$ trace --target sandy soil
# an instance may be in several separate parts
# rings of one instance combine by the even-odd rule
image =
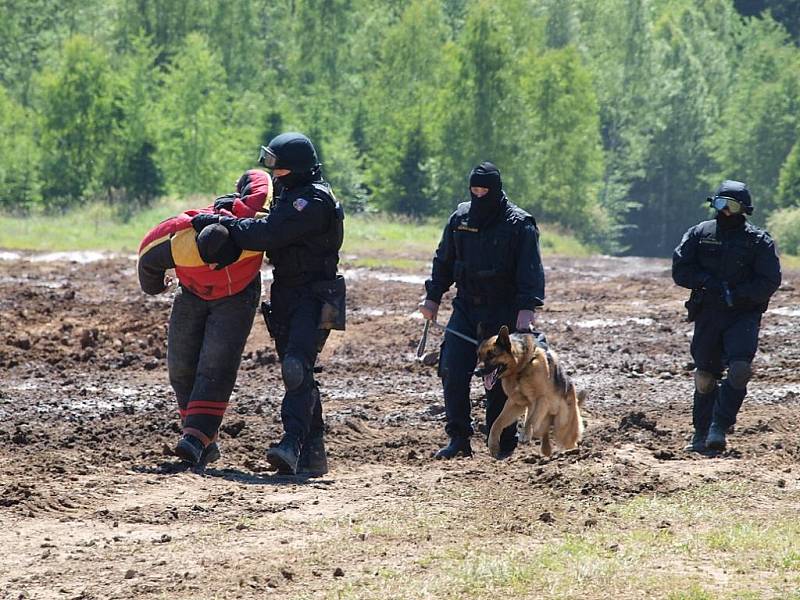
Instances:
[[[509,461],[493,461],[478,437],[476,457],[443,463],[429,457],[445,441],[440,384],[434,369],[413,360],[423,321],[413,313],[425,274],[348,269],[349,316],[347,332],[333,334],[319,362],[332,471],[321,479],[282,478],[266,470],[265,447],[279,437],[280,380],[276,357],[261,321],[256,322],[247,346],[234,396],[221,432],[222,459],[202,476],[182,471],[164,451],[178,438],[177,415],[166,375],[166,329],[171,297],[146,298],[138,289],[133,258],[96,255],[48,256],[4,253],[0,270],[0,598],[134,598],[333,597],[388,569],[422,581],[426,557],[457,544],[466,531],[490,544],[549,528],[550,536],[576,533],[603,518],[604,506],[643,494],[672,494],[709,481],[740,479],[796,489],[800,438],[796,425],[800,398],[800,291],[794,288],[798,273],[789,273],[764,320],[756,373],[729,451],[715,460],[682,452],[690,431],[691,362],[688,352],[691,326],[683,321],[684,291],[671,285],[668,262],[633,258],[547,259],[548,303],[539,323],[581,387],[588,390],[585,440],[577,451],[542,460],[534,446],[521,447]],[[481,386],[474,381],[474,417],[482,417]],[[428,349],[435,349],[440,337],[432,332]]]

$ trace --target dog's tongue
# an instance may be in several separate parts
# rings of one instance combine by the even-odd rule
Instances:
[[[484,386],[487,391],[493,388],[497,381],[497,373],[498,369],[495,369],[490,373],[483,376]]]

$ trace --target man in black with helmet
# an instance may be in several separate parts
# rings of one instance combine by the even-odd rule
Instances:
[[[693,437],[686,450],[698,452],[724,450],[726,446],[726,432],[734,424],[747,390],[747,384],[752,374],[751,364],[757,349],[761,315],[767,308],[769,299],[781,284],[781,269],[774,242],[768,234],[747,221],[746,216],[753,213],[751,197],[745,183],[726,179],[718,188],[714,197],[708,199],[716,211],[715,219],[699,223],[688,230],[673,255],[672,275],[676,284],[692,290],[687,306],[690,321],[695,323],[691,351],[695,366],[695,389],[693,403]],[[727,365],[727,376],[722,380],[723,371]]]
[[[217,221],[227,228],[234,243],[242,249],[265,251],[273,268],[273,281],[270,293],[270,303],[262,306],[281,362],[281,373],[285,389],[281,411],[284,434],[281,441],[267,450],[267,460],[282,473],[320,475],[328,471],[323,435],[324,428],[319,390],[313,372],[315,361],[331,329],[344,329],[345,313],[345,290],[343,277],[337,274],[338,252],[342,244],[344,214],[328,183],[323,179],[315,148],[304,134],[289,132],[277,136],[261,149],[259,162],[272,171],[275,184],[274,199],[267,217],[256,219],[219,218],[215,215],[198,215],[191,223],[198,232],[210,223]]]
[[[435,321],[442,296],[455,281],[457,291],[448,328],[476,339],[480,323],[485,335],[495,335],[504,324],[511,330],[529,332],[533,329],[535,308],[543,305],[545,281],[539,246],[539,232],[533,217],[509,201],[503,189],[499,169],[490,162],[484,162],[472,169],[469,178],[470,202],[461,203],[448,221],[433,260],[431,278],[425,282],[426,296],[418,308],[425,319]],[[449,332],[445,334],[438,371],[443,385],[449,443],[435,454],[435,458],[442,459],[471,455],[470,381],[477,362],[477,347]],[[505,405],[506,397],[499,382],[487,390],[486,421],[487,432]],[[515,423],[504,430],[500,440],[500,458],[510,456],[517,444]]]

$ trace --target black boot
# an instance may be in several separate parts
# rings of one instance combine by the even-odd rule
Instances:
[[[707,431],[701,431],[695,430],[691,439],[690,443],[685,446],[684,450],[688,452],[694,452],[701,453],[705,452],[706,448],[706,440],[708,433]]]
[[[298,474],[302,474],[311,477],[318,477],[328,473],[328,465],[323,436],[319,435],[312,438],[307,439],[302,448],[299,458],[297,470]]]
[[[206,465],[215,462],[220,459],[221,455],[218,445],[216,441],[215,441],[206,446],[198,463],[205,466]]]
[[[184,434],[178,442],[174,450],[175,455],[184,461],[189,463],[192,465],[196,465],[199,463],[205,449],[201,440],[190,434]]]
[[[454,437],[450,439],[449,444],[435,453],[434,458],[437,459],[451,459],[459,455],[467,457],[472,457],[472,451],[469,438]]]
[[[300,451],[300,443],[298,438],[286,433],[278,444],[268,449],[266,456],[267,460],[271,466],[275,467],[280,474],[293,475],[297,473],[298,462]]]
[[[709,430],[705,443],[707,449],[720,452],[726,449],[726,428],[723,427],[713,422],[709,429]]]

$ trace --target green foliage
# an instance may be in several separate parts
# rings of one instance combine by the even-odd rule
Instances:
[[[216,194],[230,191],[232,181],[255,162],[258,146],[284,130],[303,131],[315,142],[327,176],[348,211],[384,211],[419,218],[446,216],[466,194],[466,174],[482,159],[498,164],[510,198],[539,217],[556,223],[603,251],[667,255],[686,228],[705,215],[702,200],[722,177],[745,180],[754,192],[759,222],[778,210],[799,204],[800,52],[792,40],[800,29],[800,10],[787,0],[603,0],[509,0],[499,3],[488,0],[297,0],[277,3],[264,0],[37,0],[0,0],[0,187],[0,203],[21,208],[41,204],[64,206],[102,198],[127,218],[164,192]]]
[[[768,229],[776,241],[780,252],[797,256],[800,256],[800,207],[783,209],[773,212],[768,221]]]
[[[438,109],[437,96],[444,66],[440,57],[446,41],[446,31],[442,13],[434,0],[414,0],[404,10],[397,21],[389,26],[379,50],[380,59],[367,89],[364,132],[365,160],[373,205],[385,210],[417,217],[439,213],[436,198],[432,198],[432,176],[428,164],[433,152],[436,134],[432,129],[431,122],[436,120]]]
[[[727,40],[725,36],[708,36],[706,32],[719,28],[733,19],[732,10],[725,1],[705,3],[702,8],[687,0],[674,2],[655,22],[652,31],[652,56],[655,60],[652,75],[659,84],[648,90],[649,108],[647,116],[650,128],[647,132],[647,145],[644,151],[641,176],[631,182],[630,195],[640,206],[630,214],[629,223],[635,227],[628,230],[626,239],[635,253],[668,255],[687,227],[704,216],[701,201],[707,189],[701,175],[713,164],[708,150],[707,137],[716,127],[716,119],[726,90],[718,84],[725,81],[730,68],[726,61]]]
[[[114,75],[113,108],[114,115],[113,134],[107,146],[104,181],[111,197],[121,203],[122,214],[127,214],[137,206],[146,205],[163,191],[163,175],[156,164],[154,155],[158,143],[152,117],[155,105],[156,88],[153,73],[156,51],[151,47],[146,38],[138,38],[132,41],[132,51],[124,55]]]
[[[163,76],[163,84],[157,109],[159,118],[158,129],[158,147],[155,154],[157,164],[164,175],[167,188],[170,192],[183,194],[227,189],[247,164],[247,156],[233,152],[231,139],[226,125],[230,119],[230,97],[224,85],[224,71],[218,57],[210,50],[206,39],[200,34],[192,33],[187,36],[184,44]]]
[[[777,192],[780,170],[797,138],[798,114],[800,107],[800,55],[788,45],[786,32],[770,18],[753,19],[739,32],[742,48],[736,72],[746,74],[725,86],[726,102],[721,114],[720,125],[710,137],[711,152],[717,164],[724,167],[708,180],[709,187],[714,187],[723,179],[731,178],[747,182],[758,204],[758,214],[767,214],[774,209],[792,204],[784,204]]]
[[[39,159],[39,152],[33,136],[35,115],[15,102],[4,88],[0,85],[0,206],[13,210],[26,209],[40,200],[40,185],[39,174],[36,166]]]
[[[800,206],[800,142],[796,142],[786,159],[780,171],[776,201],[777,205],[783,207],[793,207]]]
[[[585,232],[597,227],[598,222],[590,217],[596,206],[597,187],[602,171],[602,156],[597,102],[592,90],[590,77],[574,47],[566,47],[531,57],[525,76],[520,82],[529,111],[525,129],[528,143],[523,147],[522,155],[529,166],[529,176],[524,180],[523,189],[530,190],[527,202],[534,212],[549,220],[561,223],[578,231]]]
[[[43,196],[46,204],[55,205],[74,202],[97,194],[101,187],[104,164],[104,153],[113,130],[111,93],[112,73],[107,54],[88,37],[77,35],[64,42],[62,62],[55,70],[45,70],[40,79],[40,110],[43,116],[41,139]]]
[[[792,35],[796,41],[800,41],[800,4],[795,0],[734,0],[734,4],[739,12],[746,16],[761,15],[767,12],[777,21],[781,23]]]

